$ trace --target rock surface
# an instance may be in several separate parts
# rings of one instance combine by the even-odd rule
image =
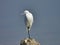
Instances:
[[[27,38],[22,40],[21,39],[20,45],[40,45],[40,43],[34,39],[30,38],[31,39]]]

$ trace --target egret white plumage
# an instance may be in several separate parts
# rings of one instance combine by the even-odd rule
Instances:
[[[25,16],[25,20],[26,30],[27,28],[29,39],[30,37],[30,33],[29,32],[31,29],[33,22],[33,17],[32,13],[27,10],[24,11]]]

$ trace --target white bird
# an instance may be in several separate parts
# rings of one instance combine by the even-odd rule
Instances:
[[[25,20],[26,30],[27,28],[29,39],[30,37],[30,33],[29,32],[31,29],[33,22],[33,17],[32,13],[27,10],[24,11],[25,16]]]

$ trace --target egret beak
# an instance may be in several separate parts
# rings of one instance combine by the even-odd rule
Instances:
[[[21,15],[24,15],[24,13],[21,13]]]

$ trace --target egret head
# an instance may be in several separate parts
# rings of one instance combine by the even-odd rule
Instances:
[[[26,14],[30,12],[27,10],[24,11],[25,15]]]
[[[30,12],[27,10],[26,10],[20,15],[25,15]]]

